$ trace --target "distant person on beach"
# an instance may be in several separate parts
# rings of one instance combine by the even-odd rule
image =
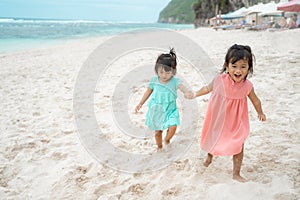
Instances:
[[[241,26],[245,26],[247,22],[245,17],[244,16],[241,24]]]
[[[292,15],[289,19],[290,19],[288,24],[288,28],[291,29],[297,28],[297,15],[296,14]]]
[[[202,130],[201,143],[201,148],[208,152],[207,158],[204,164],[207,168],[211,163],[214,156],[233,156],[233,179],[242,182],[246,182],[246,179],[241,176],[240,173],[243,157],[244,142],[249,134],[250,128],[249,123],[247,97],[250,99],[258,115],[258,119],[265,122],[266,118],[262,108],[260,99],[256,95],[252,83],[247,78],[248,75],[253,73],[253,61],[254,57],[250,47],[236,44],[229,48],[225,57],[225,61],[220,75],[216,76],[211,83],[203,87],[193,95],[195,98],[212,92]]]
[[[299,29],[300,27],[300,13],[298,13],[296,21],[296,25]]]
[[[189,98],[189,99],[193,97],[193,92],[189,91],[181,82],[181,80],[175,77],[177,69],[177,57],[174,49],[171,49],[169,53],[162,54],[158,57],[156,61],[155,68],[156,75],[149,81],[148,87],[141,100],[135,109],[135,112],[138,112],[142,106],[147,100],[150,96],[150,100],[148,104],[148,110],[146,116],[146,124],[150,129],[155,131],[155,138],[158,150],[159,151],[163,148],[162,140],[162,136],[163,130],[167,129],[166,138],[165,136],[164,142],[166,145],[169,144],[176,131],[177,127],[180,123],[179,111],[178,111],[176,102],[177,96],[177,89],[181,90],[184,94],[185,98]]]
[[[287,17],[281,17],[279,21],[277,22],[279,23],[275,23],[275,28],[288,28],[288,24],[286,18]]]

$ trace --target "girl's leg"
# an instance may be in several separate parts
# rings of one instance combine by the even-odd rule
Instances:
[[[202,164],[206,167],[207,167],[211,164],[213,157],[213,155],[209,153],[207,154],[207,158],[206,161]]]
[[[168,130],[167,129],[167,133],[165,139],[165,144],[169,144],[170,142],[170,141],[175,134],[177,127],[178,126],[170,126]]]
[[[156,130],[155,133],[155,138],[158,149],[158,150],[162,149],[162,130]]]
[[[240,172],[243,159],[243,148],[242,146],[242,151],[240,153],[233,156],[233,179],[234,179],[241,182],[246,182],[247,180],[240,175]]]

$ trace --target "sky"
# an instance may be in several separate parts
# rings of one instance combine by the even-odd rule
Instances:
[[[114,21],[139,21],[156,22],[160,12],[171,0],[0,0],[0,17],[9,17],[32,18],[61,19],[93,20]]]

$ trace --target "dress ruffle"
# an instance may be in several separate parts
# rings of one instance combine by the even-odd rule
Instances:
[[[154,92],[152,95],[151,99],[153,99],[153,101],[157,103],[166,104],[170,103],[174,101],[176,101],[177,96],[173,94],[170,94],[170,92]]]
[[[161,84],[158,79],[158,77],[155,77],[150,80],[149,86],[153,91],[151,95],[150,100],[148,104],[148,111],[146,115],[146,120],[145,124],[152,130],[163,130],[168,128],[171,126],[175,126],[180,125],[180,119],[179,114],[176,103],[178,85],[180,84],[180,80],[174,77],[166,84]]]

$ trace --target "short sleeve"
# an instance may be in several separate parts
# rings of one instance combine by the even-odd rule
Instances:
[[[182,85],[182,81],[178,78],[176,78],[174,77],[176,88],[178,88],[181,83]]]
[[[252,81],[251,83],[249,80],[246,80],[246,88],[247,94],[248,96],[251,91],[253,87]]]
[[[148,87],[153,90],[154,88],[155,81],[155,77],[153,77],[148,84]]]

